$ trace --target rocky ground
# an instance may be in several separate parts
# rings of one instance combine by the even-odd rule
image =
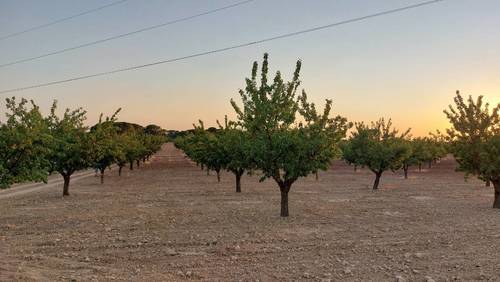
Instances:
[[[329,171],[321,173],[317,181],[312,177],[298,181],[290,191],[290,218],[279,218],[279,194],[277,186],[271,181],[258,183],[258,176],[244,176],[242,194],[234,193],[234,177],[229,173],[224,173],[220,184],[214,175],[209,176],[187,160],[169,144],[149,163],[137,170],[127,171],[119,178],[115,171],[108,172],[103,186],[92,176],[81,179],[70,188],[71,197],[62,197],[62,187],[38,190],[29,194],[0,199],[0,281],[109,281],[113,280],[154,281],[202,280],[207,281],[304,281],[474,281],[479,280],[500,281],[500,211],[491,209],[494,188],[486,188],[482,182],[472,179],[466,183],[460,173],[454,172],[454,161],[445,160],[431,169],[410,171],[410,179],[405,180],[400,173],[387,172],[382,178],[380,191],[371,192],[373,176],[368,170],[355,171],[338,161]]]

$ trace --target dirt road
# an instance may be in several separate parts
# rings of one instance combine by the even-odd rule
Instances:
[[[62,185],[63,181],[62,177],[58,175],[54,175],[49,178],[48,183],[31,183],[16,185],[9,189],[0,190],[0,200],[9,198],[16,197],[31,193],[42,189],[46,190],[51,189],[51,190],[58,189],[60,190],[60,186]],[[82,171],[84,172],[75,173],[71,178],[71,182],[72,184],[83,178],[95,175],[94,171]]]
[[[120,178],[115,171],[107,175],[103,186],[95,177],[82,178],[70,188],[71,197],[62,198],[60,189],[41,189],[22,196],[0,200],[0,281],[122,281],[174,281],[193,280],[216,281],[274,281],[279,280],[344,281],[395,281],[399,278],[409,281],[443,281],[500,280],[500,211],[492,209],[492,190],[476,179],[465,183],[461,174],[454,172],[453,160],[446,160],[430,170],[411,171],[408,181],[401,174],[385,173],[382,179],[380,192],[370,191],[373,175],[367,170],[353,172],[352,168],[337,161],[329,171],[320,173],[318,182],[312,177],[298,181],[290,192],[290,218],[279,218],[279,191],[271,180],[259,184],[257,176],[244,176],[242,184],[243,194],[234,194],[234,177],[228,173],[222,174],[222,182],[218,184],[215,175],[207,176],[168,143],[150,164],[133,171],[125,171]]]

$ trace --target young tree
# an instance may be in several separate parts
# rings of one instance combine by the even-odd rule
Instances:
[[[205,130],[203,122],[200,120],[198,125],[193,125],[194,129],[192,133],[182,138],[177,138],[176,142],[176,146],[182,149],[188,157],[203,169],[207,168],[207,175],[210,170],[216,171],[218,182],[220,182],[220,173],[222,169],[225,169],[228,161],[228,157],[220,136],[221,131],[213,127]]]
[[[438,130],[437,129],[436,133],[429,133],[430,136],[426,139],[428,143],[430,158],[428,162],[428,167],[431,168],[433,162],[434,163],[435,163],[445,156],[448,152],[448,147],[445,136]]]
[[[267,178],[271,178],[278,184],[281,194],[281,216],[286,218],[289,214],[288,205],[288,194],[294,182],[300,177],[304,177],[320,169],[327,169],[331,160],[335,155],[338,139],[330,137],[334,135],[342,135],[347,124],[346,119],[339,117],[333,119],[329,118],[331,106],[331,101],[327,100],[324,112],[319,115],[313,111],[315,105],[307,103],[305,92],[298,99],[296,93],[300,83],[299,76],[302,61],[297,62],[295,71],[291,82],[285,82],[278,70],[271,84],[268,80],[268,56],[266,53],[262,64],[260,84],[257,80],[258,63],[254,62],[250,78],[246,79],[246,89],[240,91],[243,107],[238,106],[235,101],[231,100],[232,105],[238,116],[238,125],[248,132],[251,138],[250,150],[255,167],[263,172],[262,181]],[[297,124],[297,115],[302,116],[306,122]]]
[[[12,98],[6,98],[6,104],[7,110],[5,123],[0,123],[0,188],[6,188],[15,183],[26,181],[47,181],[48,169],[49,164],[45,158],[48,152],[46,144],[50,141],[47,125],[44,120],[37,105],[31,100],[31,108],[27,99],[22,99],[18,104],[14,96]]]
[[[142,141],[144,146],[144,150],[142,156],[142,158],[143,162],[144,162],[161,149],[161,147],[166,140],[166,136],[163,134],[153,134],[147,133],[145,130],[145,134],[142,135]]]
[[[451,150],[458,163],[458,170],[466,172],[466,177],[470,174],[478,176],[482,180],[490,180],[494,187],[494,199],[493,208],[500,208],[500,119],[499,115],[500,107],[500,102],[490,111],[488,103],[484,104],[482,95],[475,100],[470,96],[466,101],[457,90],[454,100],[455,106],[450,105],[444,112],[449,120],[452,127],[447,131],[451,146]]]
[[[415,158],[417,164],[420,172],[422,168],[422,164],[426,163],[432,160],[433,158],[432,153],[430,147],[430,143],[428,142],[428,138],[417,137],[412,140],[412,152]]]
[[[118,167],[118,175],[121,176],[123,167],[127,166],[128,160],[126,154],[127,148],[131,145],[129,144],[130,138],[127,134],[118,134],[116,138],[117,152],[116,157],[115,155],[115,160]]]
[[[389,118],[387,124],[383,118],[376,122],[372,122],[371,127],[361,123],[356,123],[356,132],[353,132],[349,142],[342,148],[344,160],[351,164],[368,167],[376,176],[373,186],[373,190],[377,190],[379,185],[380,179],[384,171],[389,170],[396,170],[401,168],[404,164],[404,160],[408,158],[411,153],[411,148],[404,139],[409,133],[409,128],[406,132],[399,134],[398,130],[392,128],[392,123]]]
[[[51,167],[51,171],[56,171],[60,173],[64,179],[63,196],[69,196],[69,187],[71,175],[76,171],[88,168],[92,165],[92,146],[87,129],[84,125],[84,121],[86,118],[86,112],[81,108],[71,111],[67,108],[62,118],[59,118],[56,114],[57,102],[54,101],[49,117],[46,120],[49,126],[49,131],[51,136],[50,151],[48,157]]]
[[[89,137],[92,144],[92,156],[93,166],[100,171],[101,184],[104,184],[104,175],[105,169],[111,166],[117,159],[122,152],[121,152],[117,142],[118,136],[118,132],[116,126],[115,127],[116,116],[121,109],[118,109],[111,117],[107,117],[103,122],[101,113],[98,124],[91,128]]]
[[[418,154],[417,149],[418,149],[415,145],[414,140],[408,139],[406,139],[401,141],[405,143],[409,150],[409,153],[403,158],[402,163],[402,167],[404,174],[404,178],[408,180],[408,175],[409,167],[418,163]]]
[[[204,129],[204,123],[200,120],[198,126],[195,126],[196,143],[196,157],[203,165],[207,170],[212,170],[216,172],[218,182],[220,182],[220,174],[221,170],[225,169],[228,159],[226,153],[220,138],[220,132],[215,128]]]
[[[140,158],[143,151],[143,145],[140,139],[140,131],[136,129],[130,129],[126,131],[125,130],[126,138],[126,145],[124,153],[126,159],[129,164],[130,171],[131,170],[133,170],[134,164],[134,162]]]
[[[220,130],[217,136],[218,137],[220,146],[223,152],[224,164],[225,169],[231,172],[235,175],[236,187],[236,192],[241,193],[241,178],[244,173],[252,168],[252,164],[250,150],[250,142],[251,136],[245,131],[237,127],[236,123],[228,121],[226,115],[224,127],[219,124]]]

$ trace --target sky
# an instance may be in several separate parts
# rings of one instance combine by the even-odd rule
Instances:
[[[301,84],[310,99],[322,107],[325,99],[333,99],[333,114],[345,116],[351,121],[374,121],[381,117],[392,118],[394,124],[401,129],[411,127],[414,136],[424,136],[430,131],[447,128],[448,124],[442,111],[452,102],[456,90],[475,96],[482,95],[492,104],[500,103],[500,0],[446,0],[436,4],[289,38],[220,53],[137,70],[13,93],[0,94],[0,120],[4,118],[5,108],[4,98],[13,96],[34,99],[46,113],[55,99],[61,108],[82,107],[88,111],[88,124],[94,123],[101,113],[110,115],[121,106],[120,120],[146,125],[153,123],[168,129],[188,129],[200,118],[209,126],[226,115],[233,119],[235,115],[229,102],[231,98],[239,101],[238,89],[244,88],[244,79],[250,75],[252,61],[261,61],[263,53],[268,52],[271,72],[279,70],[290,79],[297,59],[302,59]],[[29,62],[0,68],[0,91],[25,86],[153,62],[248,42],[421,2],[416,0],[256,0],[249,3],[202,17],[100,44]],[[240,0],[129,0],[120,4],[55,25],[0,41],[0,64],[61,49],[188,16],[235,3]],[[0,37],[18,31],[113,2],[109,0],[0,0]]]

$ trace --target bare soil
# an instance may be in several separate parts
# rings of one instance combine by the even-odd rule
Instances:
[[[192,280],[215,281],[304,281],[453,281],[500,280],[500,211],[492,209],[493,189],[484,187],[484,183],[474,179],[464,182],[463,175],[454,171],[455,162],[449,158],[429,169],[410,171],[410,179],[405,180],[401,173],[384,172],[379,191],[373,192],[371,188],[374,175],[365,168],[354,173],[353,168],[336,161],[329,171],[320,173],[318,182],[314,176],[299,180],[292,188],[289,197],[290,218],[279,218],[280,192],[273,181],[258,182],[259,176],[243,176],[241,193],[234,193],[234,175],[223,173],[221,183],[217,183],[215,174],[208,176],[187,159],[169,143],[151,162],[134,171],[125,171],[119,178],[116,171],[107,172],[104,186],[99,183],[99,178],[91,177],[83,178],[70,187],[71,196],[62,198],[62,189],[41,189],[31,193],[0,200],[0,281],[43,281],[175,281]]]

